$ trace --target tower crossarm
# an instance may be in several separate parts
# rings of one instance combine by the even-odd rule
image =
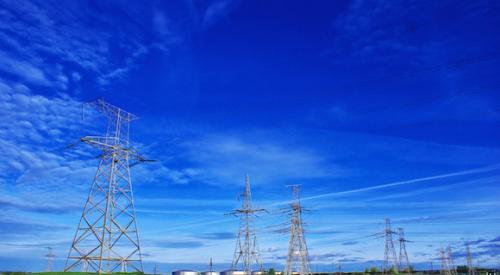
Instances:
[[[236,209],[229,213],[229,214],[237,216],[240,215],[250,215],[261,212],[267,212],[266,209]]]
[[[114,137],[98,136],[86,136],[81,138],[81,141],[92,146],[105,150],[114,149],[118,149],[120,143],[119,139]]]
[[[93,107],[99,112],[103,114],[108,117],[115,119],[118,117],[123,122],[129,122],[138,118],[137,116],[120,108],[109,103],[100,98],[98,99],[87,103],[87,104]]]

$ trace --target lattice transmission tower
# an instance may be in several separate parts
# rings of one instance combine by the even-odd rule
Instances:
[[[457,273],[456,267],[454,262],[452,250],[451,245],[448,245],[447,250],[447,256],[448,264],[450,271],[452,275],[456,275]]]
[[[409,273],[411,272],[410,262],[406,248],[406,243],[409,242],[405,237],[403,228],[398,228],[398,235],[399,249],[400,247],[399,254],[399,271],[405,271]]]
[[[297,272],[301,275],[311,274],[308,249],[305,238],[302,218],[302,214],[304,210],[300,202],[300,185],[289,185],[292,189],[294,201],[290,204],[291,208],[290,213],[291,218],[290,223],[290,236],[288,250],[287,261],[285,267],[285,275],[290,275],[294,272]]]
[[[244,193],[240,195],[242,202],[241,207],[230,213],[239,217],[240,218],[239,229],[237,235],[237,239],[232,264],[232,269],[240,268],[248,274],[251,274],[253,265],[256,265],[259,270],[262,270],[262,264],[260,260],[259,248],[258,247],[256,229],[254,223],[254,218],[257,217],[257,213],[266,211],[264,209],[254,208],[252,204],[252,197],[249,176],[247,175],[245,179],[245,188]]]
[[[440,262],[441,260],[440,269],[440,274],[443,275],[452,275],[451,268],[450,270],[449,262],[445,249],[441,247],[440,252]]]
[[[88,272],[108,273],[118,271],[125,272],[129,270],[143,272],[142,258],[136,218],[132,186],[129,167],[146,160],[137,154],[135,150],[129,146],[129,126],[131,121],[136,119],[136,116],[106,102],[101,99],[88,103],[107,118],[107,128],[104,136],[88,136],[81,138],[82,142],[100,150],[99,163],[73,240],[70,248],[64,270],[69,271],[79,268],[83,271]]]
[[[398,272],[398,259],[396,255],[395,247],[394,245],[393,238],[392,236],[397,233],[391,229],[391,225],[390,220],[389,218],[385,218],[385,229],[383,233],[384,235],[385,240],[384,259],[383,272],[386,273],[390,273],[392,269],[395,269],[396,273]]]
[[[467,242],[466,248],[467,266],[468,275],[477,275],[476,269],[474,268],[473,263],[472,254],[470,248],[470,246]]]
[[[47,272],[51,272],[53,269],[53,263],[55,256],[53,253],[52,247],[47,247],[48,251],[48,252],[45,256],[47,259],[47,263],[45,271]]]

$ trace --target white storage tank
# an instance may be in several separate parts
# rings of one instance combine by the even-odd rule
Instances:
[[[265,275],[268,273],[264,271],[254,271],[253,270],[252,275]]]
[[[200,274],[196,271],[190,270],[180,270],[172,272],[172,275],[198,275]]]
[[[216,271],[205,271],[207,272],[202,272],[201,275],[220,275],[220,273]]]
[[[250,275],[248,274],[244,271],[240,270],[236,270],[231,269],[227,270],[220,272],[220,275]]]

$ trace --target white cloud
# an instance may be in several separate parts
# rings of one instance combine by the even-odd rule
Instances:
[[[172,43],[170,36],[166,34],[162,38],[146,43],[144,37],[144,30],[137,27],[138,23],[125,17],[110,17],[106,13],[96,12],[95,7],[83,2],[68,2],[55,4],[50,2],[38,2],[26,0],[19,1],[8,1],[3,4],[10,8],[0,10],[0,38],[5,42],[0,48],[0,70],[8,74],[14,74],[31,83],[44,86],[55,86],[61,89],[67,89],[69,75],[76,81],[80,80],[81,75],[74,72],[67,72],[67,63],[78,66],[80,70],[88,72],[95,76],[101,85],[106,85],[113,79],[120,78],[136,65],[137,59],[149,52],[149,47],[156,47]],[[167,22],[166,16],[162,15],[163,21]],[[18,14],[24,14],[21,21]]]
[[[75,159],[65,154],[63,148],[72,141],[78,139],[81,126],[93,128],[88,122],[81,122],[81,103],[66,96],[47,97],[33,94],[23,85],[0,79],[1,86],[0,95],[0,114],[3,118],[0,122],[0,145],[4,148],[0,157],[0,181],[11,186],[16,183],[13,193],[18,191],[29,197],[48,198],[63,197],[68,194],[79,195],[78,190],[84,179],[88,181],[89,176],[88,163],[80,159]]]
[[[85,120],[82,120],[82,102],[63,94],[51,97],[33,94],[27,87],[21,84],[0,79],[0,118],[0,145],[3,149],[0,155],[0,181],[11,195],[21,197],[42,203],[46,201],[56,201],[70,196],[80,203],[86,195],[98,163],[96,158],[98,152],[83,145],[68,149],[67,146],[74,143],[78,144],[80,137],[92,132],[99,133],[104,120],[94,112],[86,112]],[[171,169],[160,163],[137,165],[132,171],[133,178],[137,179],[137,184],[148,184],[153,182],[184,184],[189,182],[190,178],[196,175],[196,171],[192,169]]]
[[[223,17],[227,15],[231,10],[233,8],[237,5],[238,0],[216,0],[211,2],[204,12],[202,22],[202,27],[208,27],[214,24]]]
[[[198,177],[211,184],[218,185],[232,184],[243,185],[245,174],[250,174],[253,184],[274,183],[286,183],[291,180],[343,176],[346,172],[334,164],[329,163],[327,159],[318,153],[306,148],[294,147],[286,147],[278,143],[266,142],[251,142],[242,137],[221,135],[213,135],[200,139],[187,142],[182,146],[188,151],[189,160],[199,166]]]
[[[46,86],[50,85],[51,81],[48,80],[44,72],[40,69],[27,62],[18,60],[12,58],[4,52],[0,51],[0,71],[6,74],[11,74],[15,75],[28,82],[41,85]]]

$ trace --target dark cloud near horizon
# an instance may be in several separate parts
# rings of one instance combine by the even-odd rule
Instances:
[[[212,240],[223,240],[232,239],[236,237],[236,236],[234,233],[230,232],[214,232],[210,233],[207,233],[200,236],[199,238],[203,239]]]
[[[28,212],[43,213],[58,214],[62,214],[69,213],[77,211],[81,211],[81,207],[79,207],[72,205],[62,204],[58,205],[38,204],[34,204],[28,201],[18,202],[4,198],[0,198],[0,209],[4,210],[7,209],[11,209],[23,211]]]
[[[340,244],[346,246],[358,244],[360,242],[356,241],[347,241]]]
[[[162,241],[157,241],[153,243],[154,245],[158,247],[169,248],[196,248],[203,247],[204,243],[200,241],[194,241],[188,240],[184,241],[166,240],[160,240]]]
[[[38,223],[33,223],[17,221],[7,220],[0,220],[0,236],[6,237],[11,236],[18,236],[31,235],[29,236],[38,235],[44,233],[56,231],[66,230],[70,229],[69,227],[57,225],[50,225]]]

